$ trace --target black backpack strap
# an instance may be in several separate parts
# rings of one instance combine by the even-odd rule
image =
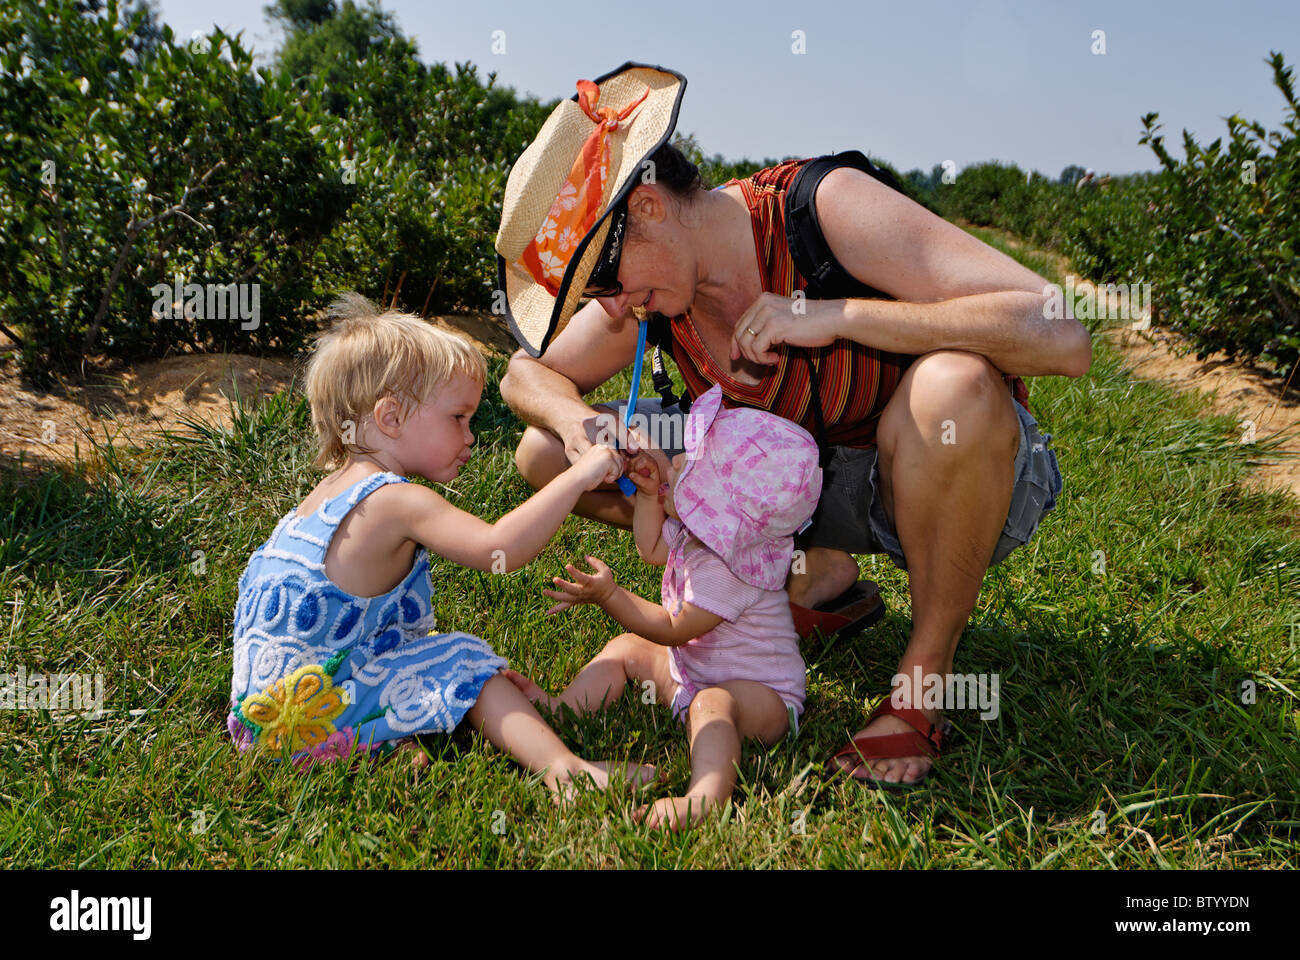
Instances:
[[[817,215],[814,201],[817,188],[827,173],[839,167],[848,166],[860,170],[899,192],[905,192],[894,177],[887,171],[875,167],[860,151],[853,150],[809,160],[795,175],[785,199],[785,226],[787,243],[797,270],[806,279],[805,294],[812,299],[833,299],[851,297],[871,297],[892,299],[888,295],[857,280],[836,259],[824,237]]]
[[[690,406],[690,399],[684,392],[680,397],[675,394],[673,380],[666,370],[663,361],[660,346],[655,346],[652,353],[651,364],[652,381],[654,388],[661,398],[661,409],[676,405],[684,412],[689,412]]]
[[[809,299],[866,298],[892,298],[853,277],[837,260],[824,237],[817,215],[814,201],[817,188],[827,173],[839,167],[850,165],[902,193],[902,188],[889,172],[875,167],[860,151],[853,150],[812,159],[800,169],[792,182],[785,199],[785,226],[787,242],[795,267],[806,280],[804,291]],[[808,349],[800,348],[809,373],[811,399],[821,467],[826,468],[834,450],[827,441],[820,392],[819,374]]]
[[[824,470],[828,465],[833,455],[833,448],[826,440],[826,434],[823,408],[821,403],[819,373],[816,365],[812,362],[810,351],[804,347],[800,349],[808,368],[810,383],[810,395],[812,404],[819,451],[819,464]]]

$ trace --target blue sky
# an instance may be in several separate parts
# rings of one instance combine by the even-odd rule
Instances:
[[[1263,61],[1271,50],[1282,50],[1290,66],[1300,63],[1300,4],[1294,0],[1054,3],[1016,0],[862,3],[655,0],[638,4],[549,1],[545,3],[383,0],[426,61],[473,61],[484,75],[496,71],[498,82],[545,99],[574,94],[574,81],[599,75],[630,59],[673,67],[689,79],[677,129],[695,136],[704,153],[758,159],[858,148],[906,169],[1000,159],[1055,176],[1070,162],[1116,173],[1156,168],[1152,151],[1137,144],[1142,113],[1157,110],[1176,156],[1184,127],[1206,142],[1224,133],[1223,117],[1235,112],[1277,129],[1285,103]],[[268,55],[280,39],[262,13],[266,0],[160,0],[161,17],[181,36],[219,24]],[[504,31],[505,54],[493,54],[493,32]],[[1105,31],[1105,54],[1093,54],[1095,30]],[[801,30],[804,53],[794,53]]]

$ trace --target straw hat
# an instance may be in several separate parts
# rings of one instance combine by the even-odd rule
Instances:
[[[498,288],[505,292],[505,318],[514,337],[531,356],[540,356],[574,313],[599,259],[616,262],[623,237],[609,235],[613,213],[641,180],[644,162],[672,136],[687,78],[677,72],[656,66],[629,62],[594,81],[578,81],[579,93],[558,105],[509,173],[495,248],[498,255]]]

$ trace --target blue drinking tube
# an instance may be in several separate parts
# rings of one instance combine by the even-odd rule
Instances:
[[[631,387],[624,417],[625,425],[629,425],[636,408],[644,354],[647,337],[647,321],[643,319],[639,322],[638,341],[636,354],[634,362]],[[625,475],[621,475],[616,482],[625,496],[634,496],[637,492],[634,483]]]

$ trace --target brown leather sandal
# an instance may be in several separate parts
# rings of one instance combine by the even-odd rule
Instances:
[[[832,776],[843,774],[850,774],[868,761],[925,755],[935,759],[939,757],[944,736],[951,731],[951,724],[941,717],[939,724],[932,723],[921,710],[909,707],[895,707],[890,698],[886,698],[872,712],[867,720],[868,725],[880,716],[891,715],[899,718],[912,727],[914,731],[884,735],[861,735],[833,755],[827,762],[827,773]],[[875,778],[857,779],[867,788],[909,788],[920,784],[930,775],[928,770],[920,779],[909,783],[884,781]],[[842,757],[856,758],[861,762],[854,766],[842,768],[835,761]]]
[[[801,639],[810,639],[818,629],[827,638],[838,636],[844,638],[853,636],[882,619],[886,611],[877,583],[869,580],[858,580],[839,596],[814,608],[807,608],[791,602],[790,606],[796,631]]]

